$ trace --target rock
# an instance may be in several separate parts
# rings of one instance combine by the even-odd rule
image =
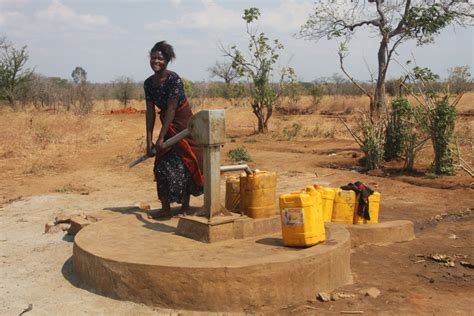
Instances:
[[[150,204],[142,202],[140,202],[138,206],[140,209],[145,210],[150,210],[151,208]]]
[[[68,234],[74,236],[83,228],[91,224],[91,222],[84,218],[80,216],[77,216],[71,219],[71,225],[69,229],[68,230]]]
[[[45,228],[44,233],[52,234],[57,233],[62,231],[62,229],[58,226],[56,226],[54,222],[49,222],[45,224]]]
[[[319,292],[321,293],[318,293],[317,297],[320,301],[325,302],[327,302],[331,300],[331,296],[327,293],[323,292]]]
[[[372,288],[367,289],[366,294],[366,296],[369,296],[373,298],[377,298],[380,294],[381,293],[380,290],[374,287],[370,287]]]
[[[474,264],[471,263],[466,261],[461,261],[460,264],[465,267],[472,269],[474,269]]]
[[[336,301],[340,299],[339,295],[337,294],[339,293],[335,293],[331,294],[331,300]]]
[[[86,217],[84,213],[85,212],[80,211],[79,212],[75,212],[69,213],[62,212],[55,217],[55,222],[56,224],[63,223],[70,223],[71,219],[75,217],[80,216],[84,218]]]
[[[450,239],[457,239],[457,236],[455,234],[451,234],[447,237]]]
[[[68,231],[71,225],[70,223],[62,223],[55,225],[63,231]]]
[[[335,293],[337,294],[339,298],[344,298],[342,299],[348,298],[352,298],[356,296],[353,294],[346,293],[340,292],[342,293]]]

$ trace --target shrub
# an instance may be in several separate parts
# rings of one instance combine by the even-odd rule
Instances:
[[[251,156],[245,148],[246,147],[239,147],[231,150],[227,153],[227,157],[233,161],[233,162],[237,162],[242,161],[251,162],[252,160]]]

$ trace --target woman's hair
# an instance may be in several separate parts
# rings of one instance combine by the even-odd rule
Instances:
[[[176,58],[173,47],[170,45],[165,41],[159,41],[161,42],[157,42],[152,48],[150,52],[150,55],[158,51],[160,51],[166,59],[169,62]]]

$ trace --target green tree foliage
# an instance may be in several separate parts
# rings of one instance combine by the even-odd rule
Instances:
[[[252,101],[251,102],[252,109],[258,121],[258,133],[266,132],[268,128],[268,122],[273,112],[274,104],[279,95],[279,91],[271,81],[273,68],[279,58],[279,51],[283,49],[283,45],[277,40],[272,41],[262,32],[258,34],[252,29],[251,24],[260,18],[260,12],[258,8],[245,9],[243,18],[246,23],[247,33],[249,37],[248,52],[247,58],[234,44],[230,50],[222,49],[226,55],[232,59],[232,68],[236,71],[239,76],[246,76],[251,82],[250,92]],[[280,80],[281,83],[284,79],[286,74],[283,70]]]
[[[394,1],[373,0],[368,3],[363,1],[328,0],[316,1],[314,9],[307,22],[301,28],[300,33],[301,37],[314,40],[340,38],[348,40],[354,37],[357,31],[367,27],[375,34],[379,41],[379,45],[377,53],[378,67],[375,89],[368,94],[371,99],[371,112],[378,114],[385,106],[385,83],[388,67],[393,55],[401,44],[409,40],[415,40],[420,45],[431,43],[443,28],[453,24],[463,26],[467,25],[472,21],[474,5],[471,1],[456,1],[450,0],[428,1],[414,1],[410,0]],[[340,53],[341,68],[343,57]],[[353,78],[347,76],[354,82]]]
[[[432,144],[434,152],[434,160],[431,166],[432,172],[436,174],[453,174],[455,171],[455,162],[453,158],[451,147],[453,143],[455,123],[456,121],[456,106],[462,95],[454,95],[447,91],[441,93],[430,87],[432,83],[440,77],[433,73],[427,68],[416,67],[407,75],[413,85],[408,89],[420,104],[418,119],[419,126],[428,134]]]
[[[419,123],[423,116],[422,108],[418,107],[413,107],[405,97],[399,97],[394,100],[393,101],[390,115],[388,121],[386,132],[386,137],[384,155],[385,160],[389,160],[400,157],[405,160],[404,170],[413,170],[416,154],[422,149],[424,144],[429,138],[421,127]]]
[[[33,76],[33,70],[31,69],[25,68],[27,61],[28,63],[29,56],[26,45],[20,48],[16,48],[4,38],[0,38],[0,97],[6,99],[11,107],[15,107],[17,99],[22,92],[26,89]]]

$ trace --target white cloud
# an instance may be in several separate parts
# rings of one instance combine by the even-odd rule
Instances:
[[[241,12],[236,12],[236,11],[227,9],[217,4],[212,0],[200,0],[203,7],[202,9],[196,11],[183,13],[178,20],[163,20],[158,24],[162,27],[172,25],[185,28],[200,29],[216,29],[220,30],[224,29],[228,29],[239,25],[241,16]],[[146,29],[153,29],[159,26],[154,22],[146,25]],[[178,0],[170,0],[174,3],[181,2]]]
[[[0,9],[5,10],[3,9],[9,8],[13,8],[22,7],[26,5],[26,4],[30,2],[30,0],[0,0]]]
[[[105,28],[110,27],[110,23],[107,17],[102,15],[80,14],[63,4],[58,0],[53,0],[49,6],[45,9],[39,11],[35,14],[36,18],[53,23],[58,23],[62,26],[66,26],[73,29],[78,29],[82,30],[100,28]]]
[[[288,1],[285,1],[279,6],[273,9],[261,11],[261,15],[260,19],[263,26],[272,28],[274,30],[290,32],[297,30],[305,23],[309,15],[312,11],[313,5],[311,1],[305,1],[303,2],[299,1],[292,0]]]
[[[2,11],[4,10],[0,11],[0,26],[9,25],[9,24],[18,23],[18,22],[22,17],[21,13],[14,11]]]

